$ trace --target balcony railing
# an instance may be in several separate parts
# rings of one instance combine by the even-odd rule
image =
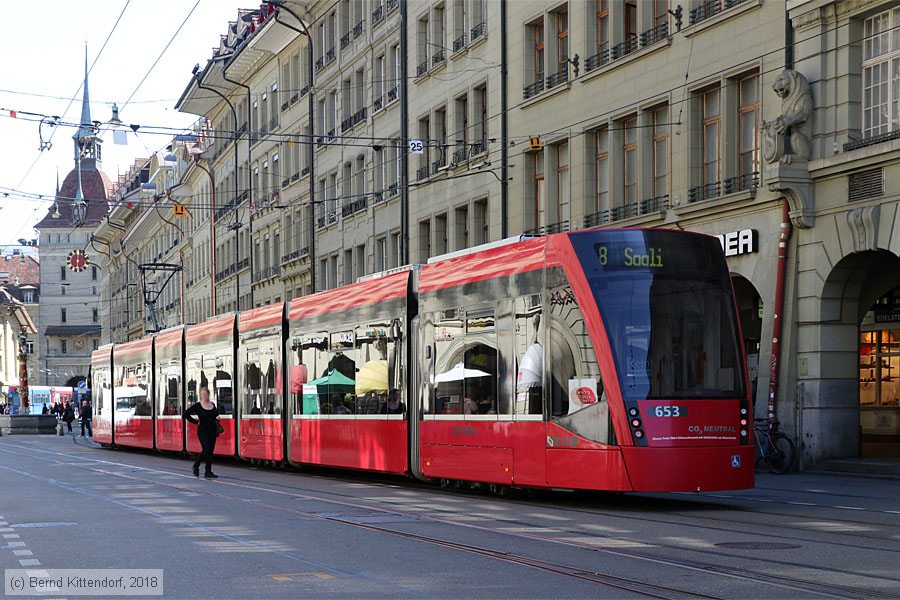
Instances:
[[[564,69],[558,72],[547,77],[546,84],[546,89],[551,89],[567,82],[568,80],[568,68],[564,68]]]
[[[300,93],[296,93],[291,96],[290,101],[290,105],[292,105],[296,103],[299,99],[301,95]]]
[[[428,68],[429,64],[427,60],[418,65],[416,71],[416,77],[420,77],[424,75],[428,72]]]
[[[291,177],[287,177],[282,180],[281,185],[281,189],[285,188],[289,186],[291,182]]]
[[[900,139],[900,129],[893,131],[857,140],[852,141],[845,143],[843,147],[844,151],[849,151],[897,139]]]
[[[629,34],[624,41],[612,47],[611,56],[611,60],[616,60],[634,52],[639,48],[639,40],[637,34]]]
[[[383,96],[379,96],[374,100],[373,105],[373,110],[377,112],[383,108],[384,99]]]
[[[326,214],[317,218],[317,228],[323,228],[333,224],[337,223],[338,219],[337,210],[335,209],[331,209]]]
[[[344,204],[342,207],[342,217],[347,217],[358,212],[365,210],[367,207],[367,197],[362,197],[352,202]]]
[[[399,184],[395,182],[395,183],[390,184],[388,188],[388,196],[390,197],[398,195],[400,190],[399,189]]]
[[[336,57],[335,47],[330,47],[325,54],[325,63],[328,64],[334,61]]]
[[[282,264],[290,262],[300,257],[300,251],[298,250],[282,256]]]
[[[290,101],[288,100],[281,104],[281,111],[283,112],[287,110],[290,106]]]
[[[437,173],[446,166],[446,159],[441,152],[441,156],[436,160],[432,162],[432,173],[435,174]]]
[[[609,44],[605,43],[600,46],[598,53],[587,58],[584,63],[586,72],[588,73],[601,67],[609,63],[610,59]]]
[[[372,200],[372,205],[377,204],[382,202],[386,199],[386,195],[384,191],[376,191],[371,194]]]
[[[315,60],[315,70],[317,74],[320,70],[321,71],[324,67],[324,57],[321,57]]]
[[[556,223],[540,226],[524,231],[523,234],[528,235],[535,235],[539,236],[544,235],[549,235],[569,231],[569,220],[565,220]]]
[[[354,113],[351,118],[353,126],[366,120],[367,114],[367,107],[362,107]]]
[[[398,96],[398,86],[395,86],[395,87],[387,91],[387,102],[389,103],[397,100]]]
[[[719,197],[722,189],[721,182],[713,182],[710,183],[690,188],[688,194],[688,202],[691,203],[698,202]]]
[[[745,191],[755,191],[759,186],[759,172],[753,172],[726,179],[723,183],[723,193],[727,194]]]
[[[664,22],[642,33],[640,37],[642,47],[646,47],[662,41],[668,38],[669,33],[668,22]]]
[[[372,17],[373,25],[381,22],[384,18],[384,9],[385,9],[384,5],[380,5],[372,12]]]
[[[690,11],[689,16],[689,26],[719,14],[723,10],[731,8],[744,2],[747,0],[708,0]]]
[[[300,96],[305,96],[309,91],[311,86],[307,85],[303,87],[300,92]]]
[[[429,174],[429,168],[427,165],[417,169],[416,176],[416,180],[422,180],[427,178]]]
[[[398,8],[399,4],[399,0],[387,0],[387,8],[388,12],[390,12]]]
[[[348,130],[352,127],[353,123],[352,117],[348,117],[344,119],[343,119],[341,123],[341,129],[342,133],[347,131]]]
[[[453,152],[451,160],[451,167],[455,167],[460,165],[466,162],[467,157],[465,148],[461,148]]]
[[[353,38],[355,39],[359,37],[363,34],[364,28],[364,21],[361,21],[355,25],[353,29]]]
[[[584,228],[591,228],[600,227],[607,224],[623,220],[640,216],[650,215],[667,209],[669,205],[669,196],[665,195],[659,197],[643,200],[639,202],[634,202],[589,214],[584,217]]]
[[[544,90],[544,79],[540,78],[532,84],[524,86],[523,89],[523,99],[528,99],[538,94]]]
[[[482,21],[471,28],[471,41],[475,42],[474,41],[486,35],[486,23]]]
[[[270,120],[269,125],[269,129],[270,131],[274,131],[279,125],[279,121],[277,116],[273,116]]]
[[[436,66],[442,63],[446,60],[446,50],[442,49],[432,55],[432,67]]]
[[[340,38],[340,46],[342,50],[346,48],[350,43],[350,34],[349,32],[345,34]]]
[[[462,35],[456,38],[453,42],[453,53],[458,52],[466,47],[467,41],[467,37],[464,32]]]
[[[310,167],[307,165],[302,168],[300,174],[301,177],[304,177],[308,175],[310,171]]]
[[[470,157],[473,157],[485,152],[486,150],[486,140],[482,139],[473,143],[470,150]]]

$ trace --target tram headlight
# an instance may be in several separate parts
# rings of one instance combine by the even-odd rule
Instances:
[[[746,437],[748,432],[744,429],[743,428],[740,432],[741,437]]]
[[[639,426],[640,428],[641,423],[640,419],[634,418],[631,422],[632,427],[638,428]]]
[[[639,413],[638,409],[636,407],[633,407],[629,408],[628,412],[631,417],[636,417],[640,414]]]
[[[743,416],[747,415],[747,409],[745,408],[741,408],[740,410],[740,414]]]

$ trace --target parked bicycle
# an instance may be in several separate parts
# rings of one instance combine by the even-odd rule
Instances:
[[[770,473],[783,474],[788,472],[793,466],[796,453],[795,444],[789,436],[777,430],[778,422],[770,423],[767,418],[755,419],[754,425],[757,453],[757,462],[762,459],[768,464]]]

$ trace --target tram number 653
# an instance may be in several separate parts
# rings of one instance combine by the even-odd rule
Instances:
[[[687,416],[687,406],[655,406],[653,409],[652,416],[657,417],[682,417]]]

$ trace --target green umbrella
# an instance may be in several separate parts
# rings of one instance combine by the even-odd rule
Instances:
[[[303,414],[320,414],[320,409],[319,404],[320,388],[326,388],[323,390],[326,395],[335,392],[352,393],[355,389],[355,381],[335,370],[331,370],[327,375],[313,380],[303,385]]]

